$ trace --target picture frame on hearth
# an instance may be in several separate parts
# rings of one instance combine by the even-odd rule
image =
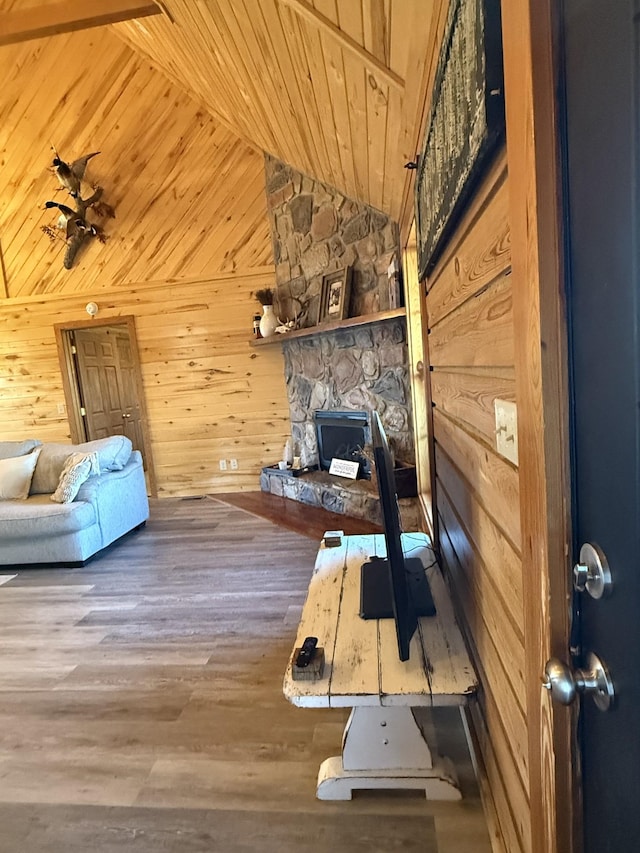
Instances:
[[[346,267],[323,275],[319,316],[318,323],[323,324],[346,319],[348,317],[352,274],[351,266]]]

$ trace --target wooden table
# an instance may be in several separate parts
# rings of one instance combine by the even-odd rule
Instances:
[[[424,789],[427,798],[452,800],[461,798],[452,762],[433,754],[411,709],[421,706],[464,705],[478,684],[456,621],[447,590],[425,533],[402,534],[405,556],[419,557],[425,566],[438,615],[422,618],[411,642],[410,661],[399,661],[394,619],[366,620],[359,618],[360,566],[371,555],[386,556],[383,535],[343,536],[341,547],[320,547],[299,626],[295,647],[299,647],[306,636],[316,636],[325,653],[324,677],[316,682],[292,680],[293,651],[286,671],[283,688],[286,698],[299,707],[349,707],[353,708],[345,729],[341,755],[324,760],[319,770],[317,796],[324,800],[350,800],[354,789],[391,788]]]

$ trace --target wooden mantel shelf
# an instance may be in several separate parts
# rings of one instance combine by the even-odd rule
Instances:
[[[267,338],[261,338],[250,341],[252,346],[266,346],[281,343],[286,340],[308,337],[335,331],[336,330],[350,328],[389,320],[407,316],[405,307],[381,312],[353,317],[343,320],[330,322],[281,334],[275,334]]]

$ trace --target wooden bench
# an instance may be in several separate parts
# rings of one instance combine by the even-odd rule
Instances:
[[[402,534],[404,556],[419,557],[425,566],[437,612],[437,616],[422,618],[411,642],[410,661],[399,661],[394,619],[366,620],[360,618],[360,565],[373,555],[386,556],[383,535],[344,536],[340,547],[320,547],[301,618],[295,646],[286,671],[283,688],[287,700],[300,707],[349,707],[353,708],[345,729],[341,755],[324,760],[318,775],[317,797],[328,800],[350,800],[354,789],[423,789],[428,799],[453,800],[461,798],[452,762],[433,754],[411,710],[421,706],[464,705],[478,684],[455,618],[447,590],[425,533]],[[316,636],[325,654],[324,676],[316,681],[293,680],[292,671],[295,650],[307,636]]]

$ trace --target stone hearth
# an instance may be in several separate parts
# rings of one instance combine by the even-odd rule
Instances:
[[[332,475],[325,471],[311,471],[299,476],[286,472],[267,472],[263,470],[261,477],[261,490],[341,514],[370,521],[381,524],[381,509],[376,487],[370,480],[360,480],[352,481]],[[416,498],[404,498],[399,500],[402,525],[404,530],[415,530],[420,529],[419,513]]]

